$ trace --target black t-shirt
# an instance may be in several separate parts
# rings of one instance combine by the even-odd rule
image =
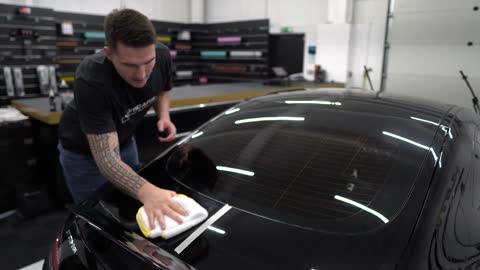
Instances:
[[[74,98],[67,106],[61,118],[59,128],[59,136],[62,146],[66,149],[80,154],[91,155],[89,145],[85,134],[99,134],[117,131],[120,147],[130,140],[138,123],[142,120],[148,110],[162,91],[168,91],[172,88],[171,75],[172,62],[169,50],[166,46],[159,44],[156,51],[156,62],[146,85],[142,88],[134,88],[121,78],[111,62],[105,55],[103,51],[87,57],[79,65],[76,70],[74,88]]]

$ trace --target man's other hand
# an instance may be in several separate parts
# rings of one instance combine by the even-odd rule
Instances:
[[[157,123],[157,127],[159,132],[161,133],[165,133],[167,135],[164,139],[164,137],[158,137],[159,141],[162,142],[168,142],[172,141],[175,137],[177,131],[175,125],[168,119],[160,119]]]

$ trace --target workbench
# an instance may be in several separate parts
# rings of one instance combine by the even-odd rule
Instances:
[[[272,86],[264,85],[260,83],[242,83],[220,84],[193,86],[185,86],[173,88],[171,94],[171,108],[179,108],[204,104],[239,101],[257,96],[275,92],[307,88],[338,88],[343,87],[343,84],[317,84],[310,82],[294,82],[288,87],[282,87],[272,88]],[[25,115],[49,125],[58,125],[62,113],[59,97],[55,97],[57,109],[56,111],[50,111],[49,99],[46,97],[41,98],[21,99],[12,100],[12,104]]]

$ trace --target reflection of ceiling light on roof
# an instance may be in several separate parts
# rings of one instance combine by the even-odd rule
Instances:
[[[310,100],[288,100],[284,102],[287,104],[311,104],[328,105],[333,105],[340,106],[343,104],[339,102],[322,101]]]
[[[198,132],[194,134],[190,137],[193,139],[198,137],[204,134],[202,133],[204,132]]]
[[[254,176],[255,173],[253,172],[240,169],[233,168],[229,167],[220,166],[216,166],[216,168],[217,170],[231,172],[245,175],[250,176]]]
[[[225,231],[212,226],[209,226],[208,229],[212,231],[216,232],[220,234],[224,234],[226,233]]]
[[[233,109],[227,110],[225,113],[225,115],[227,115],[240,111],[240,108],[235,108]]]
[[[453,134],[452,136],[451,128],[449,128],[445,126],[442,125],[441,127],[444,132],[447,133],[447,128],[448,130],[448,132],[450,139],[453,139]]]
[[[439,167],[442,168],[442,160],[443,152],[440,153],[439,163]]]
[[[383,131],[382,133],[385,135],[398,139],[424,149],[430,151],[432,154],[435,162],[437,162],[438,158],[433,148],[429,147],[411,140],[398,135]],[[440,165],[441,168],[441,162],[439,165]]]
[[[199,107],[203,108],[204,106],[205,108],[205,104],[199,104]]]
[[[431,148],[429,147],[411,140],[401,136],[384,131],[382,133],[385,135],[398,139],[403,141],[414,145],[418,147],[422,148],[426,150],[428,150]]]
[[[103,230],[94,224],[90,222],[88,222],[89,225],[95,228],[100,231],[101,231]]]
[[[430,124],[438,126],[439,124],[435,122],[420,118],[414,117],[410,117],[411,119],[423,122],[430,123]]]
[[[443,125],[441,125],[438,123],[424,119],[415,117],[409,117],[413,120],[419,121],[431,124],[436,126],[440,126],[443,131],[447,134],[447,132],[451,140],[452,138],[453,140],[453,136],[451,130],[451,129]]]
[[[438,159],[438,158],[434,150],[432,149],[434,148],[430,148],[430,150],[432,154],[435,161],[439,160]]]
[[[240,124],[252,122],[269,121],[304,121],[304,117],[259,117],[261,118],[256,118],[244,119],[235,121],[235,124]]]
[[[388,223],[389,221],[387,218],[378,212],[372,209],[354,201],[344,197],[337,195],[335,195],[334,198],[341,201],[349,204],[359,208],[372,214],[376,216],[380,219],[385,223]]]

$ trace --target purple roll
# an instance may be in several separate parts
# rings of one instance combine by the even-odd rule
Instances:
[[[241,37],[239,36],[228,36],[224,37],[218,37],[217,40],[218,43],[240,43],[241,41]]]

